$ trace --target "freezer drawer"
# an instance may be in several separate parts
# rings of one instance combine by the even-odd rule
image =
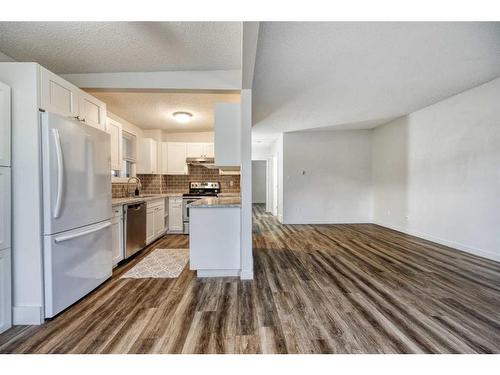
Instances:
[[[45,318],[51,318],[83,297],[110,277],[112,273],[112,243],[111,222],[107,220],[99,223],[54,235],[44,236],[45,310]]]

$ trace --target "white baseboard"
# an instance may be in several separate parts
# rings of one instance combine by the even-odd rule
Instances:
[[[13,325],[39,325],[45,322],[43,308],[40,306],[13,306]]]
[[[240,279],[243,280],[253,280],[254,276],[253,270],[242,270],[240,274]]]
[[[208,277],[236,277],[240,276],[241,271],[239,269],[237,270],[199,270],[198,268],[197,273],[197,277],[203,278]]]
[[[391,229],[410,235],[434,242],[439,244],[459,250],[491,260],[500,262],[500,254],[494,253],[490,251],[466,245],[457,242],[444,239],[425,233],[409,230],[405,228],[400,227],[376,221],[372,222],[374,224]]]

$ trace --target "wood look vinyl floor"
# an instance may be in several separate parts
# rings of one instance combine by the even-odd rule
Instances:
[[[115,270],[112,279],[52,320],[41,326],[15,327],[0,336],[0,353],[500,353],[500,264],[375,225],[281,225],[259,205],[254,207],[253,233],[255,276],[254,281],[240,281],[234,278],[198,279],[186,268],[178,279],[120,279],[120,276],[155,248],[188,248],[187,236],[170,235],[153,244],[134,259]]]

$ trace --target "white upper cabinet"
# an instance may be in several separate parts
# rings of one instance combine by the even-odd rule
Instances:
[[[187,143],[187,157],[190,158],[207,158],[214,157],[214,147],[213,143]]]
[[[166,142],[162,142],[161,147],[161,161],[162,159],[161,166],[161,173],[164,174],[168,174],[168,143]]]
[[[79,115],[78,109],[79,101],[79,95],[80,89],[62,78],[42,67],[40,68],[41,90],[41,108],[49,112],[55,113],[62,116],[75,117]]]
[[[176,142],[167,142],[167,174],[174,175],[183,175],[188,174],[188,168],[186,163],[187,151],[187,147],[186,143]]]
[[[151,138],[143,138],[140,144],[139,155],[137,169],[137,174],[159,174],[158,165],[158,145],[157,141]]]
[[[111,147],[111,169],[116,170],[120,170],[123,156],[122,149],[122,125],[118,122],[108,118],[107,121],[107,131],[110,135]]]
[[[41,109],[67,117],[73,117],[87,124],[102,130],[106,129],[106,104],[99,100],[67,81],[57,75],[40,66],[40,93],[41,91],[40,105]]]
[[[241,108],[240,104],[236,103],[216,103],[214,108],[215,118],[214,127],[215,149],[215,164],[219,166],[241,166],[241,118],[240,114]]]
[[[187,143],[187,157],[190,158],[198,158],[203,157],[204,148],[204,144],[202,143]]]
[[[105,130],[106,124],[106,104],[92,96],[80,90],[79,95],[79,119],[87,124],[102,130]]]
[[[10,159],[11,147],[11,96],[10,87],[0,82],[0,166],[10,166],[11,158]]]
[[[204,153],[205,157],[209,158],[213,158],[215,154],[214,153],[214,143],[205,143],[204,146]]]

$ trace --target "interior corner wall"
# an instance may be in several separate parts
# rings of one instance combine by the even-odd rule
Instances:
[[[500,261],[500,78],[442,101],[375,129],[373,133],[373,166],[374,222],[378,224],[488,258]]]
[[[316,131],[285,133],[283,137],[283,222],[287,224],[352,223],[367,223],[372,221],[371,162],[371,130],[340,130],[338,131]]]

